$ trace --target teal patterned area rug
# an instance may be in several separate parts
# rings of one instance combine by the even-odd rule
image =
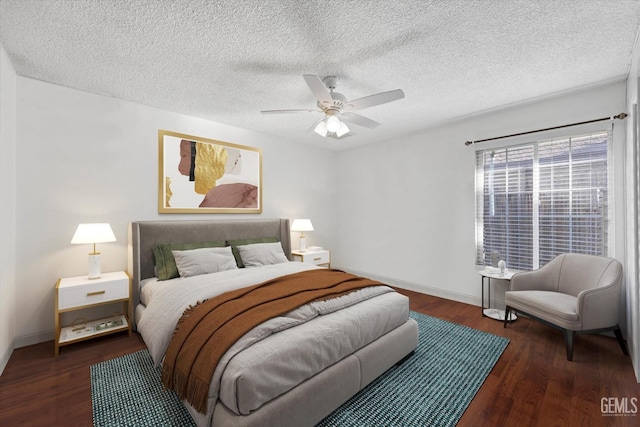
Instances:
[[[419,323],[419,342],[415,353],[406,361],[388,371],[323,420],[318,427],[413,426],[455,426],[508,344],[508,339],[412,311],[411,316]],[[160,369],[154,367],[147,349],[91,366],[91,383],[94,427],[153,426],[194,426],[192,419],[173,393],[163,390],[160,379]]]

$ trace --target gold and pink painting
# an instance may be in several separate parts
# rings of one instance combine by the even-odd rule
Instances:
[[[262,173],[261,150],[257,148],[167,131],[160,129],[158,133],[159,151],[159,213],[260,213],[262,209],[261,177]]]

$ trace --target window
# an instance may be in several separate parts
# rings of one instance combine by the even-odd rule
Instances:
[[[608,131],[542,141],[506,148],[476,151],[476,263],[480,265],[492,265],[492,259],[504,259],[509,268],[527,270],[538,269],[560,253],[571,252],[598,255],[607,255],[608,241],[608,155],[611,136]]]

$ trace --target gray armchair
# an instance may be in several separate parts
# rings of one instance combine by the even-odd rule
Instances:
[[[588,333],[613,331],[624,354],[629,355],[619,325],[619,300],[622,283],[622,267],[619,261],[605,257],[568,253],[560,255],[538,270],[515,274],[511,280],[511,290],[505,293],[506,314],[504,324],[505,328],[511,311],[522,312],[546,324],[562,329],[565,337],[567,358],[570,362],[573,358],[573,333]]]

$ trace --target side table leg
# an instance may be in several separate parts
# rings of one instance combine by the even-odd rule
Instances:
[[[481,276],[481,309],[482,317],[485,317],[484,311],[485,307],[484,306],[484,281],[485,277],[483,276]]]
[[[484,317],[488,317],[485,313],[485,308],[490,310],[490,305],[491,285],[490,281],[491,279],[489,277],[481,276],[481,282],[482,286],[481,293],[482,291],[481,300],[481,306],[482,316]],[[487,295],[488,299],[487,303],[487,307],[485,307],[485,301],[484,297],[485,293],[484,286],[485,288],[485,278],[487,281]]]

